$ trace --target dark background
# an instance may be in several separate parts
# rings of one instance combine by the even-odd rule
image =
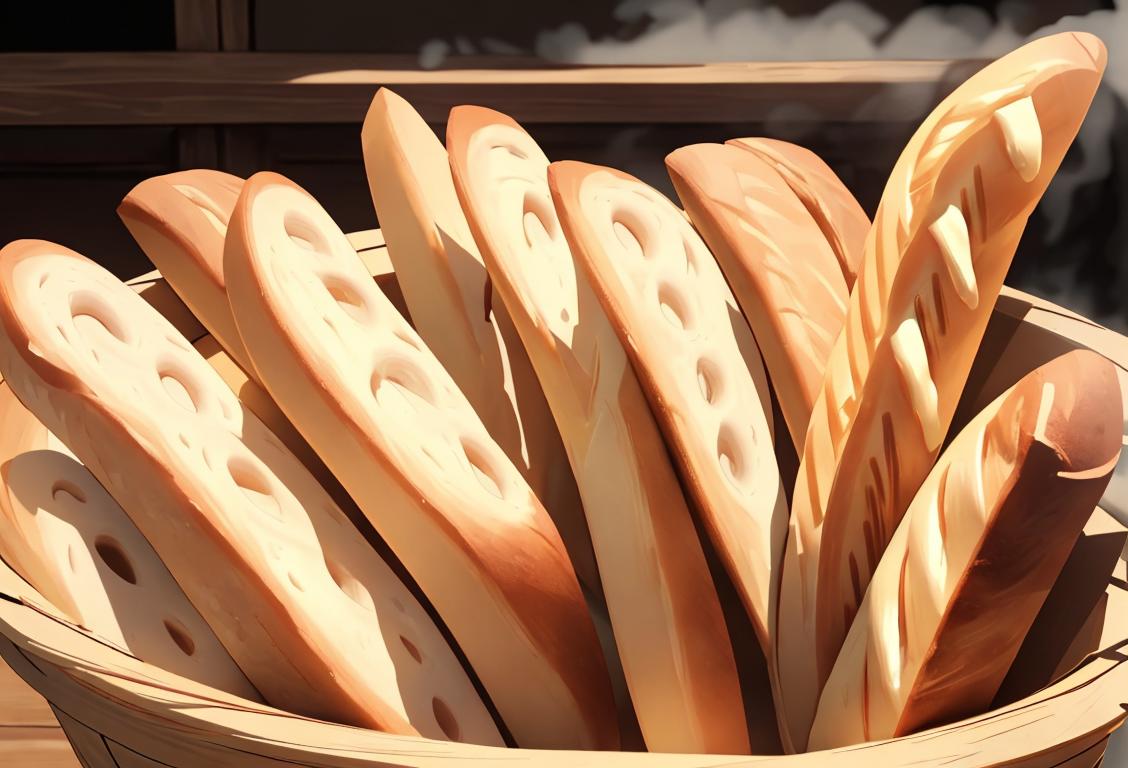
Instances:
[[[709,0],[539,3],[414,0],[407,2],[250,0],[250,49],[258,51],[349,51],[403,55],[423,67],[456,65],[460,55],[489,55],[501,67],[508,61],[654,63],[787,58],[978,58],[999,55],[1032,34],[1063,27],[1094,28],[1113,49],[1109,75],[1082,135],[1030,226],[1007,282],[1071,306],[1119,329],[1128,328],[1128,238],[1121,214],[1128,209],[1126,99],[1116,43],[1128,30],[1111,0],[983,3],[795,0],[770,4],[736,0]],[[174,126],[0,127],[0,243],[23,236],[55,239],[99,260],[124,278],[149,268],[113,214],[114,206],[135,183],[148,176],[199,164],[184,148],[185,129]],[[835,123],[806,114],[759,124],[538,124],[529,128],[551,157],[583,159],[622,167],[670,191],[660,160],[669,151],[683,144],[746,135],[769,135],[801,142],[825,156],[872,214],[888,171],[921,115],[908,113],[902,121]],[[228,162],[223,151],[207,162],[242,175],[268,168],[289,175],[316,195],[348,231],[376,226],[362,169],[357,124],[240,126],[237,137],[254,150]],[[0,18],[0,51],[169,51],[177,49],[173,0],[134,1],[108,4],[4,3]]]

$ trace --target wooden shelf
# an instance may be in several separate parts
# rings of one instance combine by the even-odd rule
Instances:
[[[360,123],[375,90],[383,85],[394,88],[433,122],[443,122],[452,104],[473,103],[492,106],[526,122],[731,123],[777,120],[896,122],[915,119],[983,62],[962,60],[911,61],[775,62],[671,66],[534,68],[525,61],[502,58],[467,59],[454,68],[421,70],[407,58],[366,54],[179,52],[139,53],[0,53],[0,125],[64,125]]]

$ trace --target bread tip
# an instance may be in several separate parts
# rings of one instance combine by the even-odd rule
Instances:
[[[462,104],[453,106],[448,114],[445,141],[448,152],[455,154],[467,145],[471,136],[480,129],[490,124],[504,124],[522,131],[520,125],[507,115],[488,108],[475,105]]]
[[[685,183],[692,183],[692,174],[694,167],[707,166],[710,160],[721,162],[725,156],[726,145],[705,142],[683,146],[669,153],[665,158],[665,163],[668,173],[672,176],[677,175],[680,180]]]
[[[548,166],[547,173],[548,186],[554,196],[567,191],[575,191],[584,177],[597,170],[606,170],[601,167],[585,162],[573,160],[552,161]]]
[[[381,86],[374,94],[367,110],[362,127],[367,126],[371,121],[388,112],[391,103],[396,100],[403,101],[396,93],[385,86]]]
[[[1071,32],[1076,43],[1081,46],[1092,60],[1095,68],[1099,71],[1103,72],[1107,64],[1107,48],[1101,39],[1097,36],[1091,33],[1085,32]]]
[[[1117,461],[1123,444],[1123,412],[1119,382],[1115,366],[1105,357],[1089,349],[1078,349],[1067,353],[1046,364],[1042,380],[1054,379],[1061,383],[1050,392],[1053,397],[1069,398],[1073,403],[1056,418],[1051,416],[1040,428],[1035,436],[1039,442],[1069,459],[1063,470],[1068,476],[1101,475]]]

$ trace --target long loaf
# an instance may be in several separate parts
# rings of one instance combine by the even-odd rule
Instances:
[[[787,516],[786,501],[772,445],[771,409],[766,377],[756,344],[718,265],[682,212],[660,193],[639,180],[614,169],[562,160],[549,166],[548,179],[564,235],[631,360],[689,494],[733,580],[766,651],[770,576],[780,557]]]
[[[468,226],[451,179],[447,153],[438,137],[407,101],[383,87],[375,95],[362,128],[361,139],[370,191],[398,282],[408,306],[415,329],[462,390],[492,436],[529,483],[555,521],[582,582],[593,593],[599,593],[598,575],[575,481],[570,472],[561,439],[530,362],[501,301],[494,301],[488,274]]]
[[[807,148],[784,141],[759,137],[729,139],[726,144],[747,151],[767,163],[778,172],[806,207],[818,225],[835,255],[848,289],[853,288],[864,251],[865,242],[871,223],[861,205],[833,170],[816,154]]]
[[[577,578],[555,527],[532,490],[493,439],[451,377],[378,287],[333,219],[307,192],[280,175],[264,172],[248,179],[235,210],[225,248],[224,267],[236,322],[267,390],[333,471],[442,616],[519,745],[546,748],[613,748],[619,741],[607,668]]]
[[[321,460],[262,389],[231,312],[222,265],[224,243],[231,214],[244,184],[244,179],[223,172],[207,169],[192,169],[148,178],[132,188],[116,209],[119,217],[164,279],[211,335],[210,343],[219,346],[206,355],[220,373],[247,379],[245,395],[252,401],[250,408],[304,464],[340,505],[350,509],[351,501]]]
[[[849,288],[823,231],[781,175],[753,153],[727,145],[699,144],[677,149],[665,159],[670,176],[690,218],[717,259],[755,335],[796,450],[802,449],[813,404],[820,390],[830,350],[842,328],[849,299]]]
[[[456,187],[499,296],[505,303],[525,345],[559,427],[581,493],[617,646],[642,734],[649,750],[675,752],[748,753],[749,744],[737,669],[721,606],[689,509],[649,406],[621,343],[567,245],[553,205],[547,179],[548,159],[532,138],[510,117],[484,108],[460,106],[451,110],[447,141]]]
[[[502,741],[489,713],[453,651],[423,607],[292,454],[259,422],[167,319],[106,270],[63,246],[43,241],[15,241],[0,252],[0,372],[20,401],[80,459],[127,513],[243,672],[269,704],[303,715],[398,733],[500,745]]]
[[[253,375],[250,358],[239,335],[228,304],[222,266],[223,246],[231,213],[244,183],[243,179],[224,172],[207,169],[193,169],[149,178],[136,185],[119,204],[117,213],[138,244],[174,290],[201,322],[243,369]]]
[[[146,662],[183,677],[256,701],[262,700],[165,567],[157,553],[117,503],[75,456],[28,411],[5,383],[0,385],[0,556],[58,610],[75,623]]]
[[[823,388],[812,413],[795,488],[777,615],[777,694],[784,740],[791,749],[803,750],[820,692],[884,548],[939,451],[992,308],[1027,219],[1056,170],[1079,127],[1107,60],[1103,44],[1093,35],[1066,33],[1037,40],[985,67],[946,98],[914,134],[892,172],[871,231],[843,331],[830,354]]]
[[[827,749],[864,741],[895,737],[987,710],[1038,611],[1105,488],[1121,452],[1122,415],[1116,370],[1108,360],[1086,349],[1065,354],[1031,372],[971,421],[947,448],[920,489],[882,557],[823,692],[808,744],[810,749]]]

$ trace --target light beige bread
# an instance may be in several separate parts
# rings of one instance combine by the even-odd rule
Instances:
[[[666,167],[688,215],[715,256],[756,336],[795,449],[801,450],[813,404],[820,390],[830,350],[843,326],[850,288],[838,269],[835,253],[814,219],[780,174],[754,154],[728,145],[698,144],[677,149],[666,157]]]
[[[555,527],[528,484],[490,436],[462,392],[411,327],[381,293],[336,224],[312,197],[284,177],[264,172],[249,178],[232,217],[223,263],[236,322],[267,390],[340,480],[443,617],[518,744],[531,747],[611,748],[617,745],[615,714],[605,663],[576,577]]]
[[[1068,353],[1032,371],[969,423],[946,449],[920,489],[882,557],[820,699],[809,741],[809,749],[823,749],[903,735],[987,710],[1046,597],[1106,486],[1121,451],[1122,412],[1115,366],[1098,354],[1085,350]]]
[[[175,328],[139,296],[99,266],[64,247],[41,241],[16,241],[0,252],[0,371],[22,403],[57,435],[117,500],[266,702],[304,715],[396,732],[498,744],[502,741],[486,708],[444,637],[406,587],[374,552],[302,465],[244,406]]]
[[[1106,63],[1103,45],[1092,35],[1068,33],[1037,40],[985,67],[946,98],[915,132],[891,174],[872,229],[843,330],[829,357],[824,385],[812,413],[795,488],[781,583],[777,630],[777,699],[785,740],[797,751],[804,747],[818,697],[883,549],[937,456],[1026,220],[1055,172],[1080,125]]]
[[[178,296],[211,335],[205,356],[255,413],[308,468],[339,504],[350,505],[350,500],[319,457],[262,390],[231,313],[222,267],[223,247],[230,216],[245,180],[219,171],[196,169],[148,178],[133,188],[118,207],[118,214],[140,246]],[[368,247],[364,251],[370,255],[376,250]]]
[[[553,162],[548,169],[549,185],[566,241],[627,352],[689,494],[731,576],[765,650],[769,649],[769,584],[782,552],[788,510],[773,447],[770,395],[762,361],[751,332],[715,260],[681,210],[653,188],[620,171],[573,161]]]
[[[862,260],[866,238],[872,223],[854,196],[837,175],[817,154],[804,147],[788,142],[760,137],[730,139],[726,144],[748,151],[770,165],[786,182],[806,207],[818,225],[834,253],[848,290],[853,287]]]
[[[347,510],[354,506],[352,500],[332,475],[322,461],[255,378],[248,374],[223,348],[213,336],[205,335],[192,344],[196,349],[236,394],[250,412],[254,414],[302,463],[313,475],[339,506]]]
[[[254,701],[261,698],[167,570],[152,547],[109,494],[64,445],[21,405],[6,383],[0,386],[0,556],[49,602],[77,624],[144,661],[181,676]]]
[[[500,301],[495,303],[486,269],[468,226],[451,179],[447,153],[438,137],[408,102],[383,87],[375,95],[362,128],[361,139],[369,186],[398,282],[410,310],[413,327],[449,373],[482,420],[490,434],[524,476],[555,521],[581,579],[591,591],[599,592],[598,576],[580,502],[558,432],[528,357]]]
[[[243,184],[243,179],[220,171],[205,169],[193,169],[149,178],[136,185],[119,204],[117,213],[138,244],[169,284],[207,329],[244,370],[253,373],[249,357],[237,330],[228,304],[222,265],[223,245],[230,216]]]
[[[532,138],[509,117],[485,108],[458,106],[451,111],[446,141],[457,191],[497,292],[515,323],[557,421],[583,501],[618,651],[643,737],[650,751],[747,754],[749,745],[737,672],[718,597],[691,517],[657,425],[624,350],[583,273],[576,267],[554,210],[547,181],[548,160]]]

